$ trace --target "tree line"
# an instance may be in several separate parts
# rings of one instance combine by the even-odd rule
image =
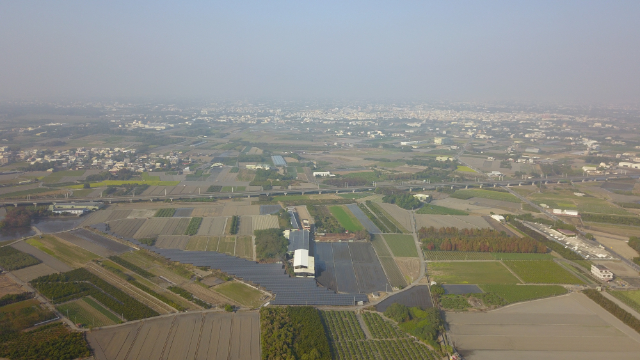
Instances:
[[[156,316],[159,314],[137,300],[83,268],[79,268],[65,273],[48,275],[37,278],[29,283],[43,295],[50,299],[55,303],[59,303],[79,298],[90,295],[103,304],[118,314],[122,314],[127,320],[136,320]]]
[[[636,331],[640,333],[640,319],[638,319],[628,312],[623,309],[614,302],[605,297],[598,291],[594,289],[587,289],[582,292],[603,308],[609,312],[624,323]]]
[[[261,336],[262,358],[266,360],[330,360],[331,356],[328,339],[323,326],[319,311],[311,306],[303,306],[301,307],[264,307],[260,310],[261,326]]]
[[[426,250],[481,252],[518,253],[547,253],[547,247],[543,244],[535,240],[528,237],[524,238],[511,237],[502,232],[498,232],[491,229],[460,229],[452,227],[444,227],[437,229],[433,226],[428,228],[424,227],[418,230],[418,236]]]

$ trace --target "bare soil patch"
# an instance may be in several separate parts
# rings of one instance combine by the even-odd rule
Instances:
[[[411,283],[418,278],[420,270],[420,260],[417,258],[394,258],[398,266],[404,277],[409,279]]]

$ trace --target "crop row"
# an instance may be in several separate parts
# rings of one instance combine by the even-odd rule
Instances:
[[[375,313],[365,312],[363,314],[363,318],[367,327],[375,339],[392,339],[408,337],[405,333],[398,329],[389,322],[385,320],[379,315]]]
[[[136,320],[156,316],[159,314],[114,286],[110,284],[83,268],[80,268],[66,273],[49,275],[40,277],[31,281],[31,285],[35,287],[40,293],[50,299],[55,303],[60,303],[90,295],[101,303],[108,307],[116,313],[121,314],[128,320]]]
[[[410,339],[396,339],[392,340],[378,340],[356,341],[333,342],[331,345],[335,358],[339,360],[367,360],[371,359],[390,360],[408,360],[417,359],[434,360],[439,358],[425,345]]]
[[[174,208],[162,208],[157,211],[154,216],[157,217],[172,217],[175,213],[176,209]]]
[[[134,272],[143,277],[147,278],[151,278],[155,277],[155,275],[120,257],[116,256],[112,256],[108,258],[114,262]]]
[[[366,206],[362,203],[358,203],[358,206],[369,219],[384,233],[387,233],[391,231],[372,213],[367,206]]]
[[[234,235],[237,234],[239,227],[239,216],[233,215],[235,216],[232,216],[230,227],[230,234]]]
[[[368,199],[366,202],[367,207],[369,207],[384,224],[387,229],[388,229],[387,233],[399,233],[401,232],[396,224],[387,217],[385,213],[378,205]]]
[[[202,300],[197,298],[192,294],[186,290],[182,288],[175,286],[171,286],[167,288],[173,292],[186,299],[193,302],[202,307],[206,309],[208,309],[212,307],[212,305]]]
[[[359,340],[365,338],[364,332],[360,326],[355,314],[350,311],[323,311],[321,314],[324,324],[328,328],[331,338],[336,341]]]
[[[190,221],[185,232],[185,235],[196,235],[200,226],[202,222],[202,217],[192,217]]]

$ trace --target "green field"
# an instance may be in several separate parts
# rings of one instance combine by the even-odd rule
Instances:
[[[526,283],[551,284],[584,284],[584,282],[551,260],[543,260],[539,261],[505,261],[504,263]]]
[[[275,201],[291,201],[308,200],[310,199],[308,195],[287,195],[289,196],[284,195],[280,195],[278,196],[274,196],[273,199]]]
[[[370,171],[366,171],[368,172],[359,172],[351,173],[344,175],[344,177],[349,178],[361,178],[370,182],[383,180],[386,177],[382,176],[379,176],[376,172]]]
[[[78,190],[74,190],[72,196],[78,198],[82,198],[87,196],[96,190],[92,189],[80,189]]]
[[[491,284],[480,285],[480,288],[487,293],[492,293],[498,295],[509,303],[513,303],[547,297],[562,295],[567,293],[567,291],[564,287],[557,285],[513,285]]]
[[[32,189],[24,190],[13,192],[2,194],[0,194],[0,198],[26,198],[28,194],[29,195],[34,195],[42,193],[51,192],[55,192],[56,190],[57,189],[43,188],[34,188]]]
[[[85,298],[76,300],[57,306],[58,311],[75,323],[91,328],[112,325],[120,322],[118,318],[93,300],[88,298]]]
[[[351,212],[350,210],[343,206],[338,205],[336,206],[330,206],[329,210],[333,216],[337,219],[341,226],[347,230],[353,232],[358,231],[363,229],[363,226]]]
[[[440,261],[463,260],[552,260],[554,257],[550,254],[524,253],[499,253],[477,252],[442,251],[431,251],[425,250],[424,253],[426,261]]]
[[[475,197],[517,203],[521,202],[518,198],[511,194],[507,192],[502,192],[489,190],[477,189],[466,189],[462,190],[458,190],[453,193],[450,197],[466,200]]]
[[[219,285],[211,289],[243,305],[253,308],[259,307],[262,303],[261,298],[263,294],[259,291],[239,282],[231,281]]]
[[[457,167],[456,171],[467,172],[475,173],[476,171],[466,166],[457,166]]]
[[[632,308],[639,312],[640,312],[640,290],[633,290],[629,291],[609,291],[609,293],[619,299]]]
[[[419,214],[424,214],[445,215],[470,215],[467,212],[436,205],[430,204],[426,204],[416,212]]]
[[[77,246],[64,243],[50,235],[43,235],[42,238],[32,238],[25,240],[28,244],[35,247],[73,267],[80,267],[92,260],[100,258],[99,256]]]
[[[538,204],[544,203],[552,208],[569,209],[576,209],[582,213],[595,213],[617,215],[634,215],[622,208],[614,205],[604,200],[593,197],[578,197],[566,191],[551,193],[547,192],[531,194],[528,198]]]
[[[383,236],[392,252],[395,257],[418,257],[415,241],[412,235],[390,234],[385,234]]]
[[[440,262],[427,264],[427,272],[433,279],[439,283],[458,284],[515,284],[519,283],[518,279],[504,266],[500,262],[494,261],[487,261],[485,262]]]

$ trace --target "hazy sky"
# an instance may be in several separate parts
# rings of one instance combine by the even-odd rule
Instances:
[[[640,1],[439,1],[242,1],[19,1],[0,1],[0,98],[62,97],[84,99],[91,97],[143,97],[225,99],[363,98],[428,100],[522,100],[526,101],[635,102],[640,99]]]

